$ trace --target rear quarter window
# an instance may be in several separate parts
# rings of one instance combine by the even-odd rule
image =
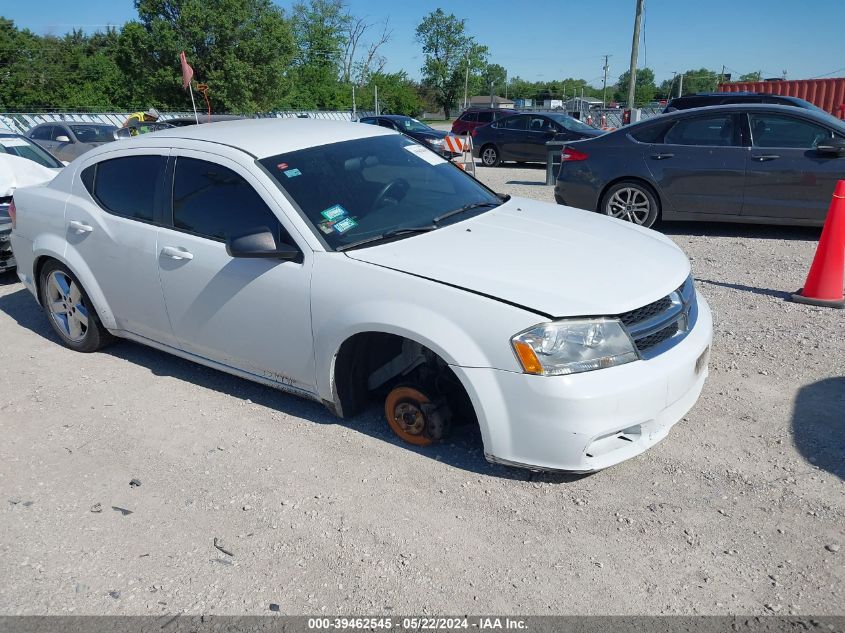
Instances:
[[[643,143],[661,143],[666,131],[672,124],[668,122],[658,124],[646,125],[639,129],[636,129],[629,133],[632,138],[638,142]]]

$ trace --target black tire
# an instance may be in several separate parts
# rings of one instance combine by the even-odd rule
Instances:
[[[479,157],[481,158],[482,165],[486,167],[498,167],[501,163],[500,154],[497,148],[493,144],[489,144],[482,147],[479,153]]]
[[[626,180],[615,184],[606,191],[600,203],[599,212],[609,216],[625,220],[644,227],[649,228],[659,219],[661,210],[659,198],[650,186],[640,181]]]
[[[114,338],[103,326],[83,286],[68,268],[56,260],[50,260],[42,268],[39,281],[39,291],[41,303],[50,324],[54,331],[65,346],[75,351],[87,353],[96,351],[113,342]],[[63,291],[60,279],[67,283],[67,291]],[[60,310],[54,312],[54,306]]]

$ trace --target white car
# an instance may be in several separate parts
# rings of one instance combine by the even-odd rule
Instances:
[[[375,399],[383,400],[388,424],[404,440],[421,446],[441,439],[452,423],[478,423],[488,460],[536,469],[596,471],[637,455],[662,439],[696,402],[705,380],[712,329],[710,309],[694,288],[688,259],[670,240],[655,232],[581,210],[498,195],[425,147],[397,133],[372,126],[295,119],[234,121],[158,132],[94,149],[73,162],[49,184],[16,191],[12,241],[20,279],[40,302],[64,345],[83,352],[96,351],[116,335],[320,402],[341,418],[353,416]]]

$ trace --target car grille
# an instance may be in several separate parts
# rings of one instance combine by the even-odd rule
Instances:
[[[623,323],[641,355],[646,359],[666,350],[670,345],[661,345],[673,339],[680,340],[686,333],[691,325],[691,317],[695,308],[695,295],[692,277],[689,277],[681,286],[667,296],[640,308],[621,314],[616,317]]]

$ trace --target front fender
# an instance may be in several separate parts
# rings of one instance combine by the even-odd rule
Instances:
[[[368,332],[380,332],[402,336],[426,346],[454,367],[482,367],[521,371],[510,345],[510,337],[543,319],[535,313],[457,288],[352,259],[338,253],[323,253],[316,257],[312,282],[312,325],[315,347],[316,384],[321,398],[331,402],[337,401],[333,383],[334,361],[344,341],[357,334]]]

